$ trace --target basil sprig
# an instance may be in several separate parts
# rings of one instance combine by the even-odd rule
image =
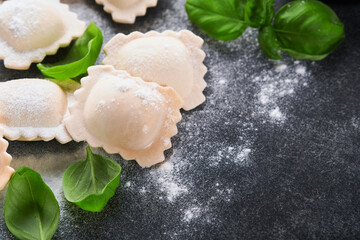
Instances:
[[[65,198],[69,201],[74,203],[84,210],[95,212],[101,211],[105,206],[110,198],[114,195],[116,190],[119,185],[120,181],[121,166],[116,162],[110,158],[105,157],[92,153],[90,147],[87,147],[87,155],[86,160],[75,163],[68,167],[64,174],[63,181],[63,187]]]
[[[6,225],[12,234],[14,234],[18,239],[37,240],[47,240],[52,238],[58,226],[60,212],[58,203],[52,191],[44,182],[39,174],[31,169],[26,167],[19,167],[10,180],[6,194],[4,212],[5,221]]]
[[[37,66],[44,76],[60,80],[73,79],[87,72],[87,68],[95,63],[101,50],[102,45],[103,41],[103,36],[101,30],[92,22],[91,22],[81,37],[75,41],[74,45],[71,48],[65,58],[58,62],[54,63],[43,63],[37,64]]]
[[[280,51],[284,51],[294,58],[298,59],[321,60],[335,50],[345,37],[344,26],[332,9],[320,1],[314,0],[296,0],[285,5],[274,15],[274,0],[224,0],[220,1],[216,0],[187,0],[185,7],[190,20],[196,24],[211,36],[219,40],[233,40],[242,34],[248,26],[260,29],[259,30],[258,40],[263,51],[270,59],[282,59]]]

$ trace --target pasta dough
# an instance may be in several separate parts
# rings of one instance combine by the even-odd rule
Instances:
[[[174,88],[184,101],[183,109],[187,110],[191,110],[205,101],[205,97],[202,92],[206,86],[204,76],[208,69],[202,64],[206,54],[201,50],[203,40],[189,31],[185,30],[179,32],[167,31],[160,33],[153,31],[143,34],[139,32],[130,33],[130,35],[118,34],[107,43],[104,48],[106,56],[102,64],[112,65],[117,69],[126,71],[135,76],[140,77],[146,81],[155,82],[164,86],[170,86]]]
[[[177,133],[176,123],[182,119],[179,110],[182,104],[182,100],[172,88],[161,87],[155,83],[148,83],[139,78],[131,77],[126,71],[117,71],[111,66],[95,66],[88,69],[89,76],[81,79],[82,87],[75,92],[75,103],[69,107],[70,115],[65,120],[66,127],[72,137],[76,141],[87,141],[91,147],[102,147],[109,153],[119,153],[124,159],[128,160],[135,159],[142,166],[149,166],[165,160],[163,151],[171,147],[170,138]]]
[[[28,69],[32,62],[41,62],[47,54],[55,54],[59,47],[63,47],[69,45],[73,38],[81,36],[85,29],[85,23],[81,21],[77,20],[77,15],[68,10],[68,6],[59,2],[59,0],[9,0],[0,5],[0,59],[4,60],[5,67],[13,69],[24,70]]]
[[[135,21],[136,16],[144,16],[148,7],[154,7],[158,4],[157,3],[158,0],[96,0],[96,3],[103,5],[104,5],[104,10],[112,15],[113,20],[116,22],[129,24],[133,24]]]
[[[67,97],[64,91],[54,83],[47,80],[37,79],[21,79],[0,83],[0,125],[4,130],[4,136],[11,140],[23,140],[27,141],[40,140],[48,141],[56,138],[59,142],[64,143],[68,142],[72,139],[67,132],[63,124],[63,120],[67,107]]]
[[[14,169],[9,166],[10,163],[12,159],[12,157],[6,152],[8,147],[8,142],[4,139],[1,136],[0,141],[0,190],[2,190],[6,185],[10,179],[13,173],[14,173]]]

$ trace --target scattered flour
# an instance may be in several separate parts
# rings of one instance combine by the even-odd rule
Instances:
[[[124,186],[127,188],[130,188],[131,186],[131,181],[127,181],[129,182],[126,182]]]
[[[306,73],[306,67],[302,66],[297,66],[295,71],[296,71],[297,74],[305,75]]]
[[[275,69],[276,72],[283,72],[287,69],[287,65],[283,64],[276,66]]]
[[[252,151],[250,147],[253,143],[249,141],[239,146],[232,145],[234,146],[220,146],[221,150],[218,150],[214,155],[209,158],[209,166],[214,167],[215,167],[221,164],[225,164],[227,165],[231,163],[235,163],[238,166],[247,166],[251,163],[250,159],[251,160],[249,156]]]
[[[271,122],[278,123],[282,123],[286,120],[286,116],[281,109],[280,104],[286,97],[296,95],[296,88],[308,86],[306,82],[311,73],[307,72],[305,66],[301,65],[299,61],[294,61],[291,59],[286,59],[286,64],[284,63],[275,62],[275,67],[261,71],[260,73],[254,75],[253,82],[257,84],[260,89],[257,95],[258,105],[253,115],[256,116],[262,116],[267,117]]]
[[[153,95],[151,90],[150,89],[142,88],[140,89],[135,92],[135,96],[136,96],[142,99],[149,100],[147,101],[153,100]]]
[[[208,75],[209,87],[212,91],[206,96],[208,106],[219,110],[236,112],[236,108],[249,111],[251,109],[252,112],[250,121],[261,119],[262,122],[268,122],[278,124],[283,124],[286,120],[287,103],[293,101],[298,91],[307,86],[307,81],[313,76],[307,67],[311,62],[295,60],[284,53],[283,59],[278,61],[270,60],[263,55],[257,40],[258,31],[256,29],[248,28],[243,35],[236,40],[227,42],[214,42],[206,38],[204,49],[207,55],[205,63],[210,66]],[[222,53],[228,56],[219,64],[218,59],[222,57]],[[248,113],[239,112],[238,119],[242,118]],[[224,52],[213,51],[214,49],[223,49]],[[226,96],[234,96],[238,97],[234,99]],[[225,120],[222,124],[228,124]]]
[[[165,193],[166,193],[167,197],[167,199],[171,202],[173,201],[182,194],[185,193],[189,192],[188,191],[186,187],[179,184],[175,182],[170,181],[170,182],[163,178],[159,178],[158,181],[161,187],[160,190]]]
[[[274,121],[284,121],[285,117],[284,116],[281,112],[279,108],[280,107],[276,107],[276,108],[270,111],[269,114],[270,118]]]
[[[223,184],[217,183],[214,185],[216,186],[215,191],[215,193],[211,198],[212,201],[218,201],[220,198],[222,201],[229,202],[230,202],[232,198],[234,191],[232,188],[225,188],[224,189]]]
[[[241,150],[237,155],[236,162],[243,162],[247,160],[248,160],[249,154],[251,153],[251,149],[247,148],[245,148]]]
[[[189,222],[199,217],[200,217],[202,211],[200,210],[203,210],[199,207],[192,207],[190,208],[185,210],[184,213],[184,217],[183,219],[185,222]]]
[[[135,91],[134,95],[139,98],[142,99],[142,104],[145,105],[150,105],[156,109],[158,110],[159,108],[159,104],[161,103],[162,99],[159,92],[152,86],[147,85],[146,87],[145,85]]]
[[[219,84],[223,85],[226,84],[227,80],[225,79],[220,79],[219,82]]]
[[[127,79],[128,80],[123,80],[118,82],[116,87],[117,87],[118,90],[122,92],[125,92],[132,88],[132,87],[134,84],[131,80]]]
[[[106,104],[107,103],[103,100],[100,100],[98,103],[96,110],[98,111],[102,111]]]
[[[163,163],[158,169],[152,169],[150,172],[150,179],[161,192],[165,195],[165,199],[172,203],[174,201],[181,196],[188,193],[188,188],[184,185],[182,177],[183,173],[183,169],[181,167],[182,163],[178,163],[175,167],[170,161]],[[160,199],[164,199],[164,197],[160,195]]]
[[[143,186],[142,188],[141,186],[140,193],[145,194],[147,193],[147,191],[145,187]]]

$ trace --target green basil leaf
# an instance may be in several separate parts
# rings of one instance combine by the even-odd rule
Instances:
[[[250,26],[255,28],[259,28],[262,26],[270,25],[271,24],[274,17],[275,12],[274,7],[274,0],[248,0],[246,4],[245,11],[245,20]]]
[[[246,1],[247,0],[187,0],[185,6],[189,19],[211,36],[219,40],[227,41],[228,40],[233,40],[239,37],[245,31],[248,26],[244,20],[244,13]]]
[[[119,185],[120,181],[121,166],[116,162],[110,158],[105,157],[92,153],[89,145],[87,148],[87,155],[86,160],[72,164],[64,173],[63,182],[63,188],[65,196],[67,200],[74,203],[84,210],[95,212],[99,212],[104,208],[108,201],[115,193],[116,189]]]
[[[258,40],[261,47],[261,48],[265,54],[267,56],[271,59],[280,60],[282,57],[280,53],[280,47],[274,31],[272,26],[267,26],[265,27],[260,28],[258,36]]]
[[[19,239],[30,239],[39,240],[51,239],[55,232],[58,226],[60,212],[58,203],[52,191],[44,182],[39,174],[30,168],[24,167],[19,167],[12,177],[9,183],[6,195],[4,210],[5,223],[11,233],[15,235]]]
[[[44,64],[44,63],[37,64],[37,66],[44,76],[49,77],[60,80],[63,80],[76,77],[87,72],[87,68],[95,63],[101,50],[103,39],[102,33],[100,29],[92,22],[91,22],[82,36],[78,39],[77,39],[65,58],[59,62],[53,63]]]
[[[294,58],[301,59],[320,60],[324,58],[337,48],[337,46],[345,39],[344,26],[335,13],[328,6],[317,0],[297,0],[284,5],[277,13],[274,22],[274,29],[282,50],[285,51]]]

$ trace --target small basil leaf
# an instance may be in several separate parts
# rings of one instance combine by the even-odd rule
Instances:
[[[211,36],[219,40],[227,41],[228,40],[233,40],[239,37],[245,31],[248,26],[244,20],[244,12],[246,1],[247,0],[187,0],[185,6],[189,19]]]
[[[282,58],[281,54],[280,53],[280,47],[274,31],[272,26],[268,26],[260,28],[258,36],[258,40],[261,47],[261,48],[265,54],[267,56],[272,59],[278,60]]]
[[[69,201],[74,203],[86,211],[99,212],[104,208],[108,201],[115,193],[116,189],[119,185],[120,181],[121,166],[112,159],[95,154],[92,153],[90,147],[87,147],[87,155],[86,160],[72,164],[64,173],[63,182],[63,187],[65,198]]]
[[[284,5],[277,13],[274,22],[274,29],[282,50],[286,51],[290,55],[295,58],[300,59],[321,60],[337,48],[337,46],[345,39],[344,26],[335,13],[327,5],[315,0],[297,0]]]
[[[10,232],[15,235],[19,239],[30,239],[39,240],[51,239],[55,232],[58,226],[60,212],[58,203],[52,191],[43,181],[40,175],[31,169],[26,167],[19,167],[11,179],[6,194],[4,210],[5,223]]]
[[[86,73],[88,67],[93,65],[96,61],[100,52],[103,42],[103,38],[101,30],[92,22],[91,22],[81,37],[77,39],[65,58],[59,62],[53,63],[44,64],[44,63],[37,64],[37,66],[44,76],[49,77],[60,80],[66,80],[64,79],[74,78],[82,74]]]
[[[274,0],[248,0],[246,4],[245,11],[245,20],[251,27],[258,28],[262,26],[270,25],[272,22],[275,13],[274,6]]]

